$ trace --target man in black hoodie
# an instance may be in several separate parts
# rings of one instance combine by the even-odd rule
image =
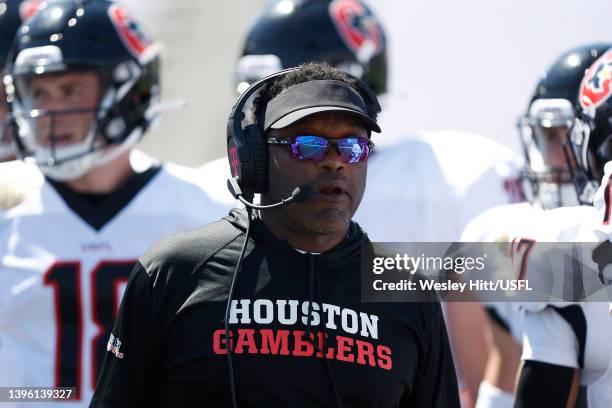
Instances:
[[[159,406],[172,407],[250,406],[351,407],[459,407],[457,385],[440,306],[436,303],[361,303],[360,278],[362,248],[370,242],[362,230],[351,220],[364,193],[371,131],[380,131],[354,78],[324,64],[307,64],[269,82],[254,101],[255,113],[268,144],[268,188],[261,196],[262,204],[275,203],[290,195],[296,186],[309,185],[314,192],[305,202],[249,215],[245,210],[233,210],[226,218],[203,228],[162,241],[142,257],[131,275],[110,342],[105,362],[91,407]],[[249,223],[251,234],[233,294],[230,289]]]

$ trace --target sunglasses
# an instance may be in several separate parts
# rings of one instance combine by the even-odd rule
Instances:
[[[269,144],[290,146],[291,158],[301,160],[311,160],[318,162],[323,160],[331,147],[333,146],[343,162],[348,164],[362,162],[366,161],[374,147],[374,143],[367,139],[355,136],[351,136],[340,138],[331,138],[322,136],[306,135],[300,135],[289,138],[268,138],[267,143]]]

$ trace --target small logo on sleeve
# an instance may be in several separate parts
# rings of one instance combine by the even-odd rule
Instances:
[[[107,350],[120,359],[123,359],[124,355],[121,351],[120,353],[120,348],[122,343],[120,339],[115,337],[111,332],[109,340],[107,344]]]

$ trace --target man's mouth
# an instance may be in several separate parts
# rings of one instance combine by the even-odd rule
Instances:
[[[322,186],[316,190],[319,195],[326,198],[326,199],[339,200],[349,197],[348,190],[344,185],[340,184],[327,184]]]

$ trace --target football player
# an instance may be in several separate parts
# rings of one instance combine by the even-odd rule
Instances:
[[[529,104],[527,112],[519,121],[520,136],[526,164],[524,172],[525,192],[529,201],[495,207],[484,212],[469,223],[462,235],[462,240],[470,242],[505,242],[514,238],[524,242],[519,246],[524,247],[535,240],[556,240],[554,233],[544,239],[541,232],[549,230],[543,225],[543,212],[558,207],[579,205],[562,146],[567,142],[567,133],[574,120],[574,107],[578,101],[578,93],[585,70],[612,44],[589,44],[566,51],[555,61],[541,77]],[[490,303],[485,307],[490,318],[491,348],[484,379],[480,386],[477,404],[478,408],[513,407],[515,381],[521,353],[523,312],[514,303]],[[556,216],[556,227],[549,231],[561,230],[564,223],[572,223],[575,218]]]
[[[611,303],[596,301],[584,302],[525,303],[524,336],[522,358],[523,362],[517,388],[516,407],[567,406],[612,407],[612,328]],[[612,51],[608,50],[588,69],[581,84],[578,99],[580,106],[569,135],[568,164],[580,203],[586,205],[593,203],[594,207],[573,207],[591,209],[587,212],[571,214],[573,225],[567,226],[559,234],[559,241],[592,242],[603,242],[588,256],[599,265],[591,269],[598,271],[601,282],[610,286],[612,279],[605,277],[606,268],[612,259],[610,219],[610,178],[612,174],[612,87],[612,79],[609,73],[612,66]],[[559,216],[560,209],[548,211],[545,218],[554,218],[555,222],[547,222],[558,230],[561,217],[570,218],[567,213]],[[576,268],[579,264],[572,261],[573,271],[583,275],[590,270],[583,267]],[[581,276],[582,283],[596,279],[592,276]],[[579,385],[584,386],[587,392],[579,393]],[[540,274],[541,270],[536,268],[528,273]],[[596,193],[598,181],[602,180],[600,188]],[[591,290],[584,293],[590,296]]]
[[[93,392],[126,281],[137,259],[150,245],[169,234],[199,226],[226,214],[227,208],[214,203],[203,189],[197,171],[174,165],[157,165],[152,159],[145,165],[134,166],[129,158],[134,145],[145,133],[159,112],[160,47],[141,30],[139,24],[120,3],[104,0],[59,0],[47,2],[19,28],[4,80],[15,127],[17,147],[26,160],[35,164],[41,177],[40,185],[0,215],[0,386],[75,387],[66,406],[87,406]]]

